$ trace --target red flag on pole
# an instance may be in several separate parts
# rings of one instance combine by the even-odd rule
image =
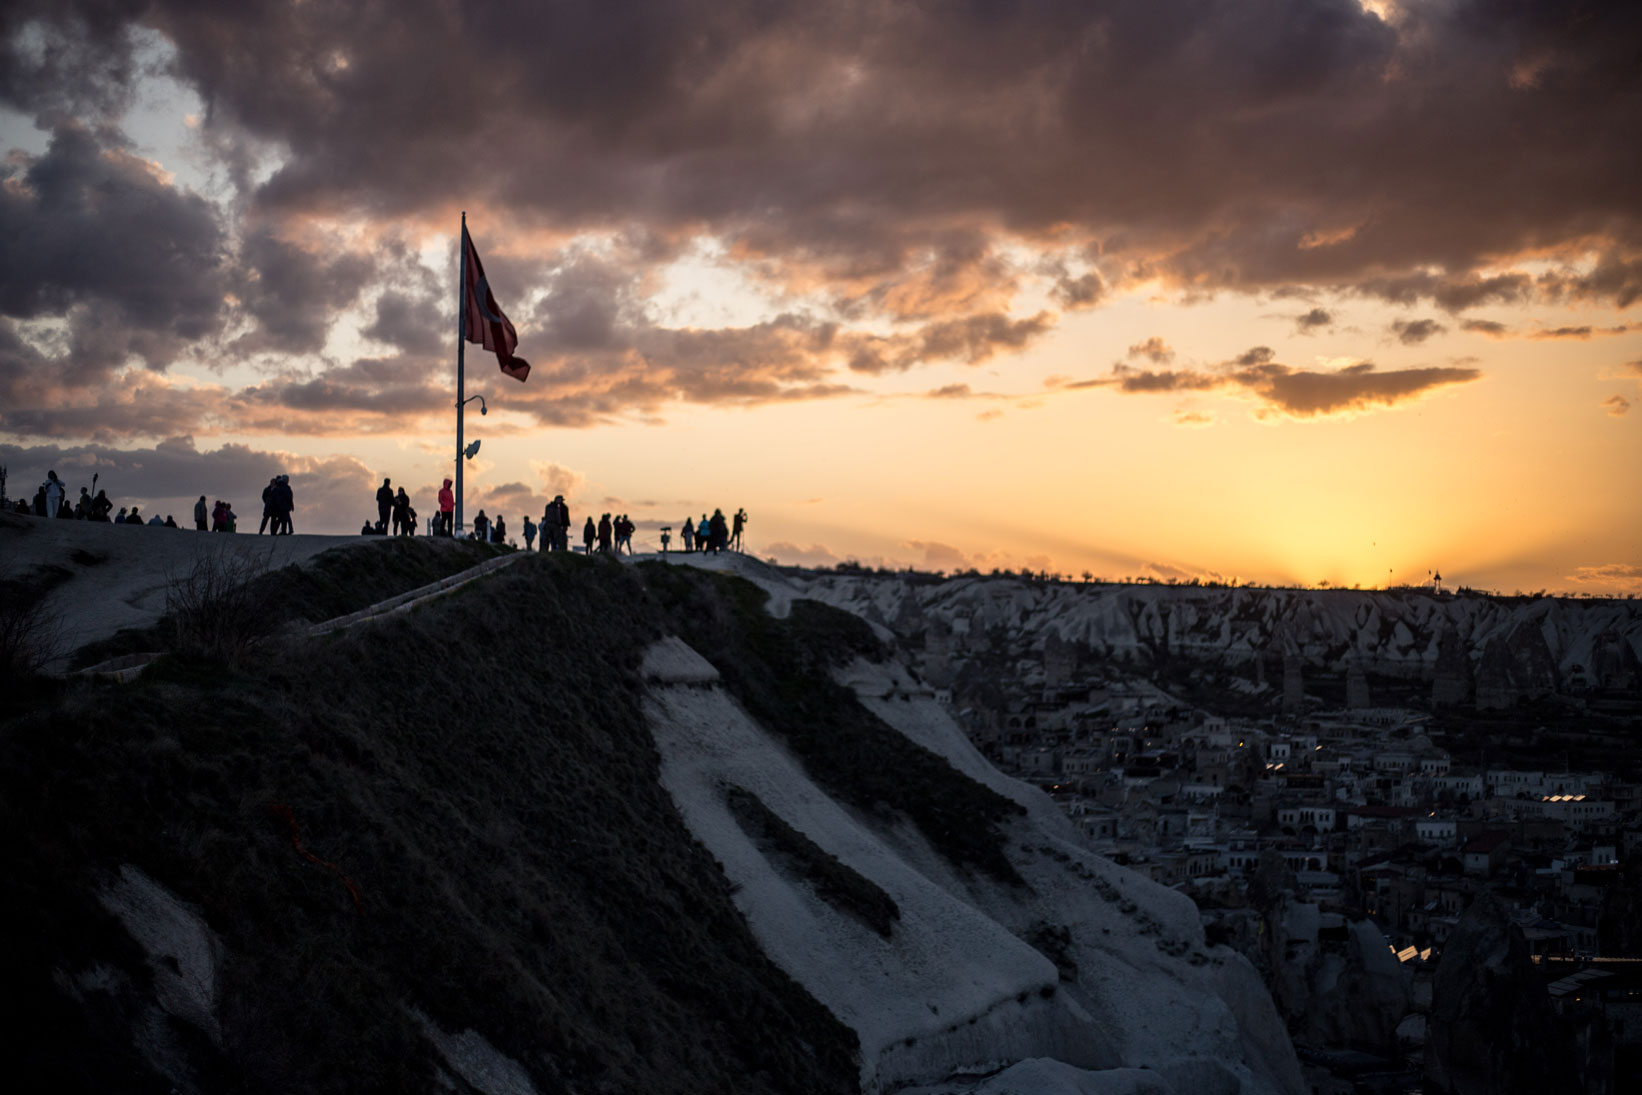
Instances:
[[[464,334],[467,340],[495,353],[502,372],[522,382],[526,380],[530,370],[528,362],[513,353],[518,341],[514,327],[497,305],[473,243],[464,226],[463,243],[465,250],[465,281],[463,303]]]

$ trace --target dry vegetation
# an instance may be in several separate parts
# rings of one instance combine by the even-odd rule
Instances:
[[[520,1063],[543,1092],[830,1092],[858,1087],[855,1035],[764,956],[734,904],[722,870],[691,836],[658,780],[659,762],[642,714],[641,652],[663,633],[680,633],[717,664],[738,700],[789,742],[832,794],[888,818],[910,816],[954,861],[1005,875],[1000,824],[1013,807],[877,721],[826,674],[829,665],[879,647],[857,619],[814,605],[774,622],[754,586],[694,571],[555,556],[532,558],[410,613],[320,640],[287,636],[236,658],[239,643],[189,642],[176,617],[129,641],[174,650],[134,685],[34,680],[0,718],[0,821],[10,836],[0,857],[0,929],[13,944],[0,950],[9,1072],[27,1088],[60,1091],[405,1092],[434,1090],[445,1069],[412,1009],[453,1033],[472,1028]],[[133,864],[197,909],[221,941],[218,1042],[155,1009],[148,963],[94,895],[122,864]],[[469,566],[490,549],[423,542],[322,555],[315,566],[255,578],[246,603],[272,623],[332,617]],[[773,831],[766,839],[816,884],[890,932],[896,911],[882,892],[808,854],[802,833]]]
[[[418,1008],[449,1032],[473,1028],[522,1064],[542,1091],[847,1092],[857,1087],[854,1036],[764,956],[731,901],[728,880],[688,833],[657,778],[658,761],[640,710],[639,656],[663,622],[632,570],[561,557],[532,559],[410,614],[331,639],[280,643],[239,670],[180,656],[162,660],[135,686],[73,682],[0,723],[0,818],[11,835],[0,863],[9,946],[0,957],[11,1073],[33,1091],[432,1091],[441,1063],[408,1009]],[[144,961],[94,898],[100,879],[131,862],[200,910],[223,943],[220,1048],[186,1025],[154,1017]],[[300,856],[271,806],[288,805],[307,848],[358,886],[362,913],[339,876]],[[99,968],[119,971],[77,998],[63,987]],[[164,1075],[132,1046],[140,1033],[171,1062]]]
[[[59,567],[41,567],[23,577],[0,579],[0,687],[8,695],[13,686],[29,679],[47,664],[62,654],[61,629],[44,607],[46,597],[52,588],[68,577],[69,572]]]

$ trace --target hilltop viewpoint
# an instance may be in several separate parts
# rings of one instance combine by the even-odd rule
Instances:
[[[15,1090],[66,1092],[788,1092],[1297,1093],[1304,1088],[1294,1050],[1261,979],[1238,953],[1206,941],[1191,900],[1093,854],[1046,795],[997,772],[975,751],[885,636],[861,616],[799,596],[777,573],[741,556],[620,562],[432,540],[259,539],[12,518],[0,530],[0,652],[8,701],[0,725],[5,1041]]]

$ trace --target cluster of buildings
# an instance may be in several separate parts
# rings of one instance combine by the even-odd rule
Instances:
[[[1595,954],[1601,902],[1623,859],[1642,851],[1642,785],[1595,771],[1531,771],[1457,764],[1427,715],[1412,710],[1364,708],[1292,718],[1228,719],[1187,707],[1143,680],[1050,690],[1030,700],[1014,699],[995,709],[967,706],[956,713],[972,739],[1001,769],[1048,789],[1100,852],[1165,884],[1180,887],[1207,904],[1240,904],[1251,872],[1267,850],[1282,856],[1302,894],[1323,907],[1370,914],[1404,956],[1431,959],[1477,893],[1493,891],[1513,907],[1535,954]]]

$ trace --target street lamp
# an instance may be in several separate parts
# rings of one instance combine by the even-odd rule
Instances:
[[[477,400],[480,404],[480,412],[482,416],[488,414],[488,409],[482,396],[478,395],[461,399],[460,352],[462,338],[458,337],[459,357],[458,399],[455,404],[457,411],[457,449],[459,456],[456,462],[455,476],[454,525],[453,534],[463,528],[463,459],[471,460],[479,450],[481,443],[477,440],[468,445],[463,445],[463,412],[467,404]]]

